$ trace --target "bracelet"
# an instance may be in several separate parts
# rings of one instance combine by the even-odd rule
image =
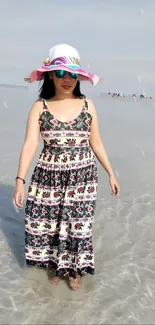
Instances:
[[[15,179],[15,180],[19,179],[23,181],[23,184],[25,184],[25,180],[17,176]]]

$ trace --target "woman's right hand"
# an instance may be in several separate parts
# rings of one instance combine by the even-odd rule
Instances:
[[[25,196],[24,185],[21,180],[17,180],[16,183],[15,190],[14,188],[13,201],[14,205],[18,208],[21,209],[23,208],[24,200]]]

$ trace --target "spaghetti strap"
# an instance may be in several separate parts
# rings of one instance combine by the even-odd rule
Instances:
[[[85,96],[84,101],[85,105],[84,106],[86,111],[88,111],[88,103],[86,98]]]
[[[47,110],[47,106],[46,101],[45,99],[42,99],[43,105],[43,109],[44,111]]]

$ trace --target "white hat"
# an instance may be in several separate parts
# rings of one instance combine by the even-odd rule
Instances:
[[[25,78],[25,81],[31,82],[36,81],[42,80],[44,77],[44,73],[50,71],[59,70],[63,70],[76,73],[80,76],[80,80],[86,80],[90,81],[93,85],[97,84],[99,80],[98,76],[92,73],[84,71],[81,67],[80,64],[80,58],[79,54],[75,48],[69,45],[65,44],[58,44],[50,49],[48,58],[44,60],[44,64],[42,67],[32,71],[30,75],[30,78]]]

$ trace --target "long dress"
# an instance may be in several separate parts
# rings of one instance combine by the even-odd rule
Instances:
[[[88,105],[86,99],[84,99],[81,111],[77,118],[69,122],[62,122],[56,119],[49,111],[45,100],[43,100],[43,110],[39,120],[41,134],[44,142],[44,146],[34,169],[29,186],[25,211],[25,250],[26,262],[28,266],[38,266],[56,271],[56,276],[71,276],[76,278],[77,274],[81,276],[88,274],[94,274],[95,269],[94,264],[94,256],[92,238],[92,229],[96,205],[98,181],[98,175],[97,166],[94,155],[89,143],[90,131],[92,118],[88,110]]]

